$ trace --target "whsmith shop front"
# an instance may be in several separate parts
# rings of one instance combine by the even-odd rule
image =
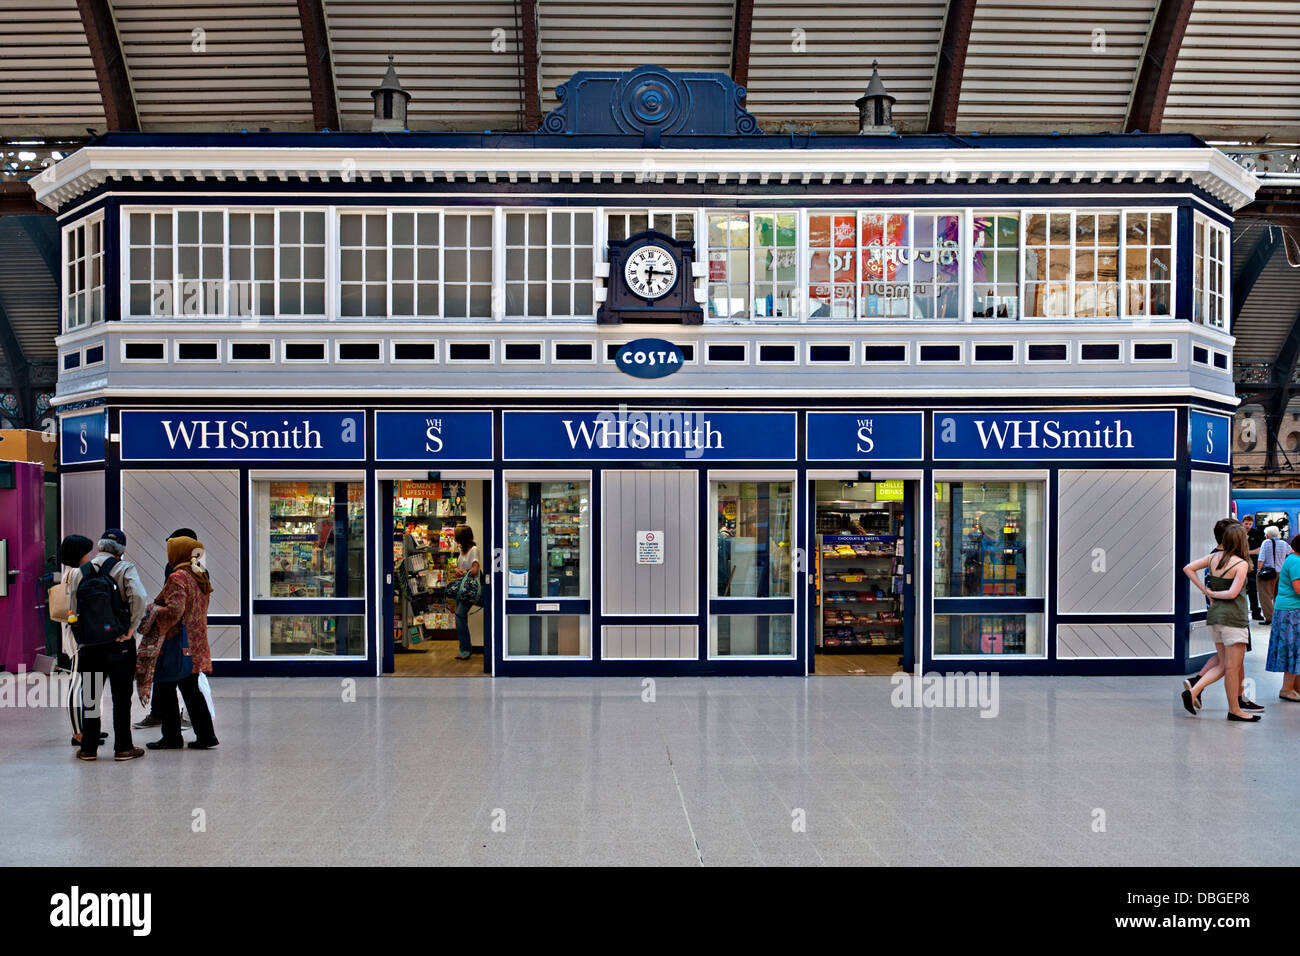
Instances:
[[[168,407],[148,402],[67,410],[63,417],[64,529],[123,526],[150,587],[161,583],[161,541],[174,527],[193,527],[207,546],[214,585],[209,621],[218,674],[450,673],[411,664],[432,647],[454,647],[454,622],[441,596],[460,554],[451,537],[459,524],[472,527],[489,573],[486,607],[470,616],[476,657],[460,671],[501,675],[776,675],[888,673],[920,664],[927,670],[1052,674],[1183,673],[1207,649],[1200,606],[1178,568],[1203,550],[1229,489],[1229,409],[1202,403],[916,405],[643,402],[615,405],[532,400],[527,405]]]

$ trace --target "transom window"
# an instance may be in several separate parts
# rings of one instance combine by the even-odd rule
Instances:
[[[682,241],[692,241],[696,239],[695,231],[696,213],[692,210],[612,210],[606,213],[607,239],[625,239],[642,232],[653,229]]]

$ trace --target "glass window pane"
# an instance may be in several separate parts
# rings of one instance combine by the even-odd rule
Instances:
[[[540,597],[589,598],[589,570],[586,563],[590,548],[590,516],[589,485],[587,481],[540,481],[536,482],[508,482],[507,547],[508,552],[507,585],[508,597]]]
[[[255,657],[336,656],[364,657],[366,653],[365,640],[365,617],[334,615],[325,616],[279,615],[256,615],[255,620]]]
[[[787,597],[791,595],[791,483],[778,481],[718,481],[711,484],[715,530],[716,573],[712,582],[712,594],[716,597]]]
[[[507,628],[507,657],[590,657],[590,619],[584,615],[546,615],[524,616],[510,616]]]
[[[365,597],[364,502],[364,483],[327,481],[256,481],[255,490],[257,532],[255,562],[257,574],[256,597],[273,599]]]
[[[941,597],[1013,596],[1020,597],[1043,597],[1043,499],[1041,482],[968,481],[938,483],[936,504],[935,595]]]
[[[1012,655],[1043,656],[1042,615],[935,615],[934,656]]]
[[[793,657],[792,631],[792,619],[790,615],[718,615],[710,617],[710,657],[766,656]]]

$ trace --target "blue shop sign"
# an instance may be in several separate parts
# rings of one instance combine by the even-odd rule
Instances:
[[[513,461],[795,461],[797,449],[795,412],[729,412],[666,410],[609,410],[605,411],[503,412],[504,459]]]
[[[665,377],[679,370],[685,361],[684,353],[678,346],[665,340],[656,338],[643,338],[626,343],[617,350],[615,358],[617,367],[625,373],[635,377],[648,379]]]
[[[122,411],[121,416],[121,461],[179,460],[188,461],[286,462],[291,461],[365,461],[365,412],[282,411],[270,412],[195,411],[182,412]]]
[[[807,461],[918,461],[923,459],[923,412],[809,412],[807,418]]]
[[[60,459],[62,464],[66,465],[105,462],[106,458],[107,412],[103,407],[90,412],[66,416],[60,419]]]
[[[1191,409],[1189,420],[1189,448],[1191,460],[1195,462],[1225,465],[1230,463],[1231,418],[1227,416]]]
[[[934,412],[934,459],[940,461],[1174,460],[1176,452],[1176,413],[1172,410],[1099,410],[1089,411],[1055,412],[1019,411],[975,412]]]
[[[493,417],[491,411],[376,411],[376,461],[493,461]]]

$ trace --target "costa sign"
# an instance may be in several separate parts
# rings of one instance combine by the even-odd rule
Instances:
[[[625,373],[640,378],[660,378],[671,374],[680,369],[685,359],[684,354],[678,346],[665,340],[654,338],[643,338],[626,343],[617,350],[615,358],[618,368]]]

